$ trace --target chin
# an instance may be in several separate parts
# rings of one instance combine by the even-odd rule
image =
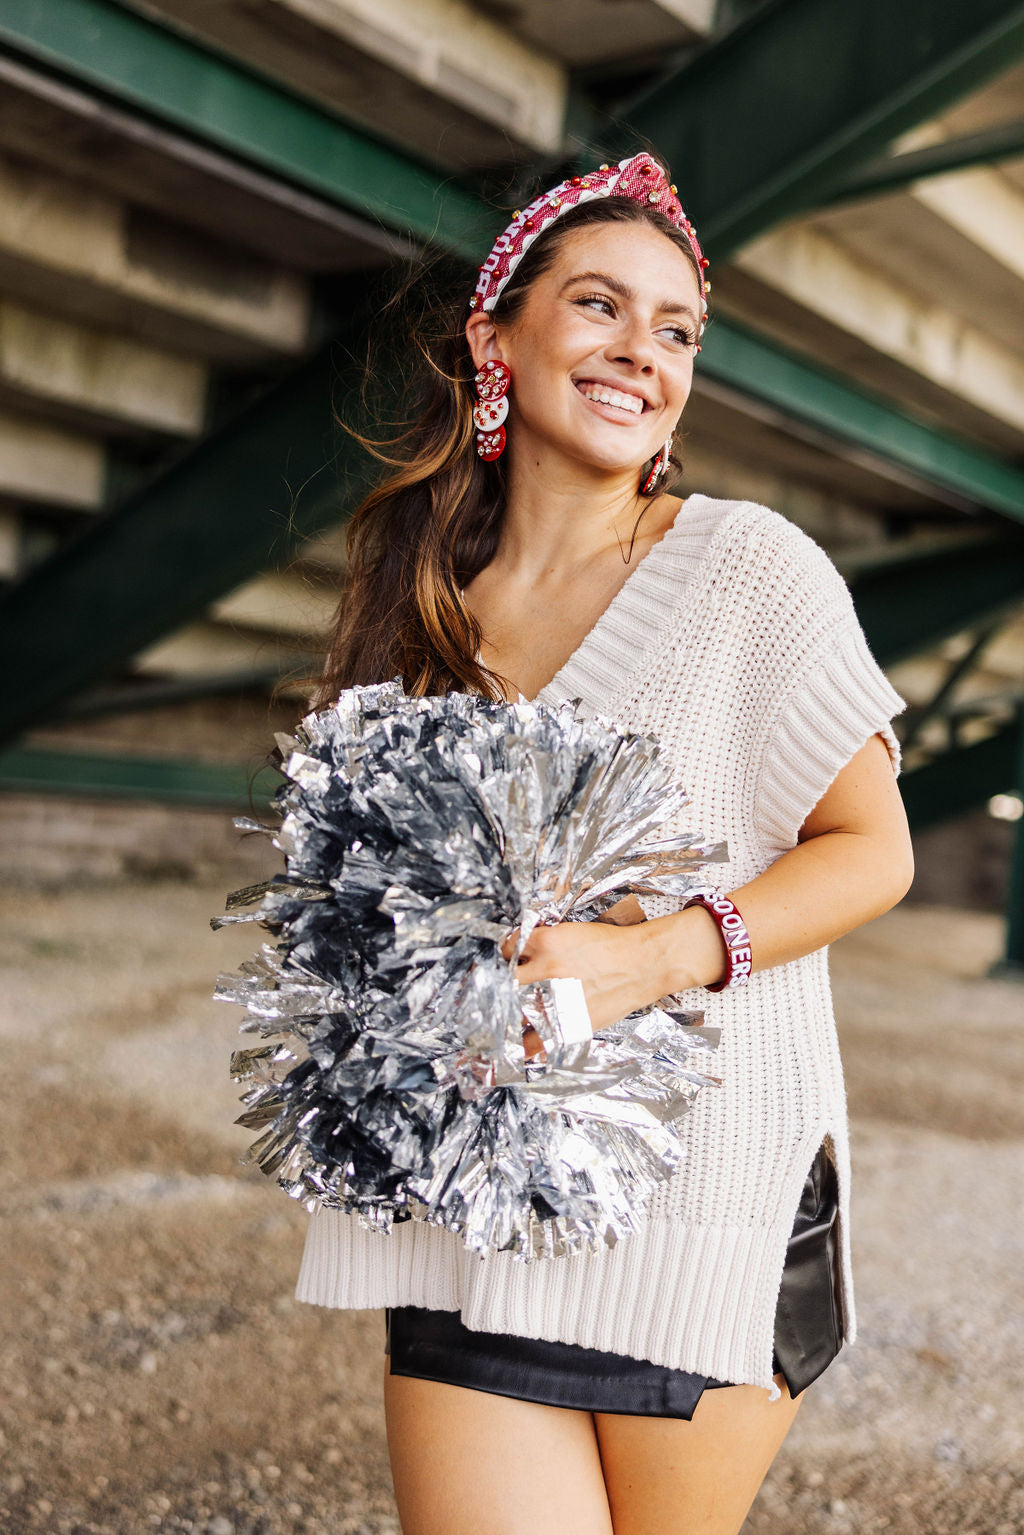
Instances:
[[[548,450],[556,453],[571,465],[579,466],[598,474],[619,475],[635,473],[639,477],[644,466],[661,448],[661,442],[648,448],[637,440],[626,441],[624,430],[613,425],[606,431],[587,422],[582,431],[577,421],[555,436],[549,419],[546,432],[536,434],[539,439],[546,442]],[[518,446],[510,433],[509,444],[515,454]],[[529,448],[524,439],[523,449],[529,456]]]
[[[645,463],[653,455],[654,449],[644,457],[637,457],[637,451],[633,451],[624,457],[621,445],[599,447],[576,443],[573,457],[594,470],[612,475],[621,475],[625,473],[634,473],[639,476]]]

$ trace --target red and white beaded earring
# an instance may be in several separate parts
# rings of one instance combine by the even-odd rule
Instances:
[[[502,361],[488,360],[476,374],[474,380],[478,401],[473,412],[474,423],[477,429],[476,447],[479,457],[486,462],[494,461],[500,456],[506,446],[506,432],[504,422],[508,416],[509,404],[507,396],[511,381],[510,368]]]
[[[672,439],[668,438],[665,443],[661,452],[655,460],[653,465],[647,476],[640,481],[639,494],[648,497],[655,493],[658,485],[668,468]]]

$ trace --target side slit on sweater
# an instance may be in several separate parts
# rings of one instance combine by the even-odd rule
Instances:
[[[733,1383],[631,1357],[571,1344],[466,1329],[458,1313],[409,1306],[386,1309],[386,1345],[391,1373],[566,1408],[604,1413],[691,1419],[703,1392]],[[842,1348],[840,1281],[835,1227],[838,1214],[838,1185],[827,1143],[823,1141],[807,1174],[786,1255],[776,1314],[773,1372],[782,1374],[792,1397],[797,1395],[822,1374]]]

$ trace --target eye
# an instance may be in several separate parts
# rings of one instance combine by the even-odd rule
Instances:
[[[604,294],[583,294],[571,301],[579,307],[594,307],[598,310],[615,315],[615,306],[612,300]],[[696,335],[688,328],[682,325],[662,327],[669,334],[674,344],[680,347],[693,347],[696,342]]]
[[[593,294],[589,295],[583,295],[577,298],[572,302],[579,306],[588,306],[593,305],[604,306],[606,312],[614,313],[614,305],[612,301],[604,295],[598,294]]]
[[[687,347],[691,347],[695,345],[696,341],[696,336],[692,331],[683,326],[671,326],[666,328],[668,332],[672,337],[676,344]]]

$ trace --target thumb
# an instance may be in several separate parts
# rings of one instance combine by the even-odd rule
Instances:
[[[517,926],[503,939],[499,947],[499,951],[505,960],[510,960],[520,931],[519,925]]]

